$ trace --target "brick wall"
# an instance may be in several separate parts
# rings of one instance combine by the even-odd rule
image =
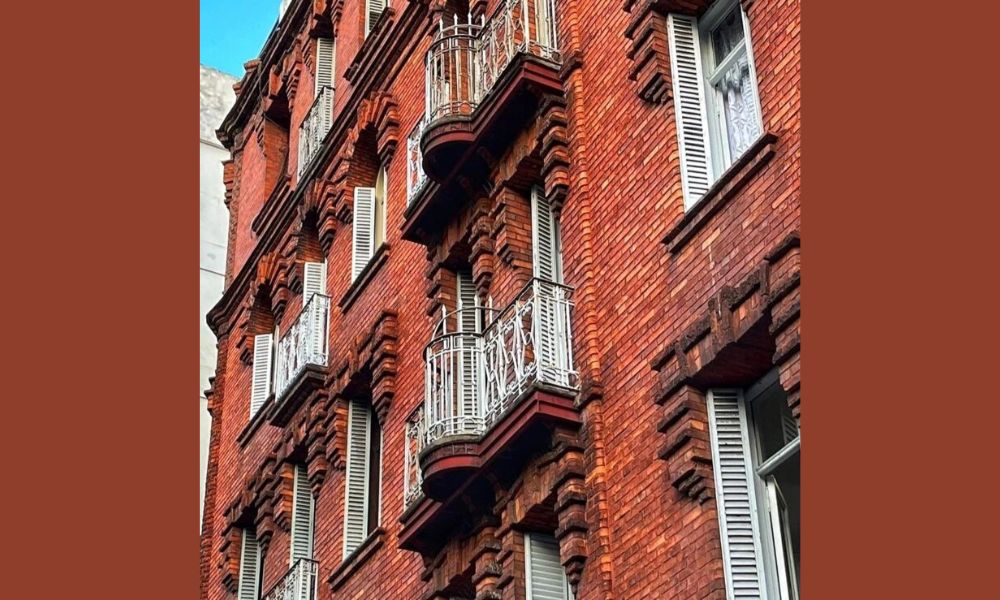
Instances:
[[[577,595],[578,600],[605,598],[723,598],[721,554],[714,500],[696,501],[671,486],[666,463],[657,457],[665,439],[658,429],[664,410],[653,399],[659,380],[650,362],[703,315],[710,300],[752,274],[776,245],[799,228],[799,3],[794,0],[759,0],[747,3],[765,130],[775,135],[774,156],[685,242],[672,249],[661,241],[684,218],[673,102],[652,103],[639,97],[639,83],[630,80],[629,39],[624,35],[637,8],[625,12],[622,0],[557,0],[560,46],[566,62],[579,65],[564,72],[570,181],[561,217],[565,282],[575,287],[575,357],[585,382],[582,440],[586,475],[588,554]],[[301,280],[301,260],[328,260],[328,292],[332,298],[329,381],[358,369],[358,347],[387,309],[399,316],[393,393],[383,426],[382,545],[333,591],[326,579],[341,565],[344,472],[333,465],[318,488],[314,555],[320,563],[320,598],[424,598],[432,589],[420,579],[425,566],[418,554],[397,549],[401,525],[405,420],[424,398],[423,346],[429,341],[438,302],[447,304],[453,277],[428,278],[477,220],[476,198],[454,200],[463,205],[439,247],[430,249],[399,237],[407,201],[405,139],[424,110],[424,53],[430,42],[431,16],[424,7],[414,40],[389,58],[391,76],[373,84],[344,78],[362,45],[363,2],[294,2],[289,14],[309,13],[280,64],[295,64],[294,53],[315,52],[306,32],[315,7],[327,7],[314,18],[332,20],[339,10],[335,115],[356,104],[359,88],[388,91],[396,101],[401,141],[388,163],[387,257],[345,309],[336,306],[351,290],[351,211],[341,211],[332,240],[324,247],[316,241],[316,224],[294,211],[274,210],[275,236],[253,234],[249,224],[262,212],[278,178],[268,146],[290,142],[289,173],[296,171],[297,127],[311,103],[314,86],[309,68],[302,67],[291,103],[291,134],[286,140],[255,111],[240,127],[242,145],[234,156],[237,182],[230,209],[238,218],[230,248],[233,305],[248,305],[252,277],[237,277],[241,271],[257,273],[256,257],[271,252],[287,259],[285,281]],[[203,598],[234,598],[222,583],[220,544],[231,515],[226,511],[243,496],[245,484],[289,438],[288,431],[264,423],[244,445],[237,440],[248,423],[251,366],[243,359],[239,311],[232,308],[223,328],[215,400],[206,517],[212,524],[203,543]],[[516,185],[483,204],[492,214],[493,280],[484,285],[499,307],[509,300],[530,273],[530,213],[524,191]],[[343,135],[334,143],[356,145],[343,193],[350,198],[353,184],[374,179],[376,137]],[[265,562],[265,589],[288,568],[288,533],[276,527]],[[530,124],[508,152],[513,158],[499,157],[494,183],[504,175],[504,161],[520,162],[533,142],[536,124]],[[277,320],[286,332],[301,310],[301,289],[289,289]],[[393,24],[400,23],[411,8],[402,0],[392,3]],[[350,123],[357,116],[348,109],[345,131],[383,125]],[[320,398],[298,410],[300,416],[336,399]],[[524,597],[516,582],[503,588],[503,598]],[[283,283],[268,282],[268,293],[277,294]],[[510,565],[521,565],[516,542]],[[486,263],[477,263],[474,275],[486,272]],[[264,128],[262,149],[256,128]],[[784,370],[798,370],[797,358]]]

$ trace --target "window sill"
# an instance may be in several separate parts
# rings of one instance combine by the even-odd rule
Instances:
[[[241,449],[245,448],[256,432],[262,424],[270,420],[269,417],[275,402],[275,397],[272,392],[256,414],[250,420],[241,432],[237,438],[237,443]]]
[[[719,211],[742,190],[757,172],[774,156],[777,136],[767,131],[738,159],[686,213],[683,217],[666,235],[662,240],[672,255],[678,253],[711,219]]]
[[[355,280],[349,287],[338,303],[342,313],[346,313],[349,308],[356,301],[358,297],[381,268],[383,264],[387,263],[390,247],[389,242],[383,242],[375,252],[367,265]]]
[[[386,530],[382,527],[377,527],[349,556],[345,558],[327,579],[332,591],[337,591],[357,571],[370,559],[383,544]]]

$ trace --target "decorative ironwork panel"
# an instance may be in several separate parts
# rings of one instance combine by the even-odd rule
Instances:
[[[298,176],[301,177],[304,172],[318,153],[324,139],[326,135],[332,126],[334,98],[334,88],[329,86],[322,86],[300,127],[298,145]]]
[[[420,142],[426,123],[426,119],[422,116],[407,139],[407,205],[411,204],[416,196],[423,188],[427,181],[427,177],[422,165],[422,153],[420,147]]]
[[[469,116],[490,92],[497,81],[518,54],[525,53],[556,63],[561,61],[557,43],[554,0],[508,0],[501,4],[488,20],[484,16],[478,24],[472,22],[471,17],[461,24],[454,15],[452,24],[447,26],[442,22],[427,55],[426,64],[427,120],[432,121],[444,117],[460,115]]]
[[[461,435],[481,435],[490,429],[514,403],[532,387],[538,384],[575,390],[579,387],[578,374],[573,366],[571,320],[572,288],[535,277],[509,306],[499,312],[481,307],[466,310],[480,310],[486,326],[481,333],[448,332],[448,324],[461,322],[460,311],[444,314],[435,331],[436,336],[425,349],[425,396],[423,426],[424,443],[430,445],[450,436]]]
[[[279,581],[265,595],[261,596],[262,600],[314,600],[318,597],[317,588],[318,562],[307,559],[299,559]]]
[[[314,294],[305,306],[294,324],[282,337],[278,345],[277,355],[275,387],[275,396],[279,401],[289,386],[308,364],[326,366],[328,357],[329,329],[329,317],[330,297],[320,294]]]
[[[422,496],[421,484],[423,479],[418,460],[419,454],[423,447],[424,441],[424,407],[421,405],[413,412],[407,420],[405,428],[404,477],[404,510],[412,504]]]

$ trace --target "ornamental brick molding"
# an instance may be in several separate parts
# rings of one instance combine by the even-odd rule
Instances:
[[[658,383],[652,395],[654,401],[663,406],[663,416],[657,428],[667,438],[658,456],[666,462],[670,484],[683,495],[702,503],[714,496],[707,412],[704,392],[713,387],[746,386],[775,366],[779,368],[781,384],[788,394],[788,402],[796,419],[800,416],[799,347],[799,234],[795,232],[784,239],[766,256],[764,262],[737,285],[723,287],[719,294],[708,302],[706,311],[677,339],[671,342],[650,364],[658,373]]]

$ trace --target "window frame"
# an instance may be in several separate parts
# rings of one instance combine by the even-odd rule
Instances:
[[[780,385],[778,370],[773,369],[744,392],[742,400],[745,406],[754,489],[757,499],[757,516],[761,538],[760,543],[765,576],[768,590],[776,590],[777,600],[799,600],[798,574],[786,565],[786,548],[790,532],[787,527],[783,528],[778,514],[776,486],[770,476],[782,464],[800,451],[801,433],[763,461],[758,424],[752,405],[753,401],[761,396],[775,385]],[[792,581],[787,580],[790,572],[792,576]]]
[[[710,152],[711,181],[716,182],[727,169],[743,155],[733,156],[729,143],[728,129],[722,92],[715,86],[726,71],[742,54],[746,56],[749,68],[756,118],[762,134],[764,130],[762,111],[751,34],[750,22],[739,0],[718,0],[697,21],[698,36],[700,45],[700,59],[703,78],[705,104],[704,111],[708,133]],[[739,12],[744,35],[740,48],[734,49],[717,66],[711,32],[734,10]]]

